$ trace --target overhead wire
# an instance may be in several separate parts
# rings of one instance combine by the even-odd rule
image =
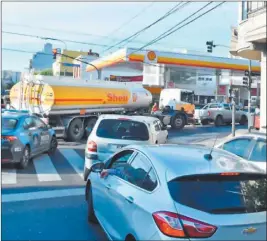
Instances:
[[[126,42],[135,37],[140,35],[140,34],[153,26],[163,20],[179,10],[180,5],[184,3],[182,2],[180,2],[173,7],[167,12],[162,16],[155,21],[145,27],[128,37],[113,45],[104,50],[103,52],[105,52],[115,47],[120,45],[125,42]]]

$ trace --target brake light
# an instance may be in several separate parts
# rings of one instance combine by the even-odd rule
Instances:
[[[240,175],[240,173],[232,172],[227,172],[225,173],[220,173],[221,176],[236,176]]]
[[[215,226],[193,219],[185,216],[170,212],[162,211],[160,212],[153,213],[153,217],[158,227],[162,233],[168,236],[180,238],[184,237],[193,238],[207,238],[212,236],[215,232],[217,228]]]
[[[13,141],[17,140],[17,137],[13,136],[1,136],[1,139],[11,141]]]
[[[212,115],[211,114],[210,110],[209,112],[208,110],[208,116]]]
[[[87,145],[87,147],[88,151],[95,152],[97,152],[97,144],[93,141],[89,141]]]

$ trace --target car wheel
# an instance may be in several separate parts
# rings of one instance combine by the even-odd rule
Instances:
[[[88,120],[85,122],[85,129],[84,134],[85,138],[89,138],[87,137],[91,134],[89,132],[88,134],[87,128],[90,128],[92,130],[96,123],[97,119],[98,118],[92,118]]]
[[[215,124],[216,127],[222,126],[224,124],[223,117],[220,115],[216,117]]]
[[[50,143],[50,148],[48,152],[49,155],[54,155],[57,149],[58,144],[57,140],[55,136],[53,136]]]
[[[87,188],[89,188],[88,193],[87,204],[88,208],[88,212],[87,216],[89,224],[90,223],[97,223],[97,219],[94,212],[93,202],[92,191],[91,185]]]
[[[241,118],[240,122],[239,123],[240,125],[244,125],[247,124],[248,121],[246,116],[244,114]]]
[[[24,148],[23,155],[21,158],[20,162],[18,164],[18,168],[23,169],[25,169],[28,165],[29,162],[31,158],[30,157],[30,148],[27,146]]]
[[[178,130],[183,128],[185,125],[185,120],[183,116],[184,115],[177,114],[177,115],[173,117],[171,124],[172,128],[174,129],[178,129]]]
[[[203,125],[208,125],[209,124],[208,120],[202,120],[201,123]]]

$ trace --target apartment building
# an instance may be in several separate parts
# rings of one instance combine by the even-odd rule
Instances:
[[[266,36],[266,9],[267,3],[264,1],[260,1],[256,2],[252,1],[243,1],[238,3],[239,5],[239,23],[237,27],[233,27],[232,29],[231,48],[230,52],[232,55],[239,56],[246,59],[255,60],[260,61],[261,67],[261,107],[261,114],[260,118],[261,128],[266,130],[266,43],[267,45]]]

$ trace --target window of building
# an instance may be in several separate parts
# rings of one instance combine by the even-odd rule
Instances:
[[[243,1],[242,4],[242,20],[246,20],[248,17],[248,2]]]

